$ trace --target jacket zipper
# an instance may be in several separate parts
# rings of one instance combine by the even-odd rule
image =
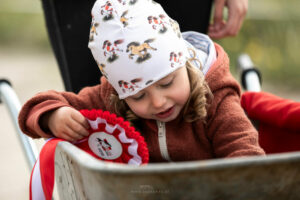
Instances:
[[[158,131],[158,139],[160,151],[163,158],[168,161],[171,161],[168,151],[166,139],[166,130],[165,123],[163,122],[157,121]]]

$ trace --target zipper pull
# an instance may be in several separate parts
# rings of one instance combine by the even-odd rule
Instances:
[[[164,132],[163,129],[163,123],[159,121],[158,124],[158,136],[161,137],[162,137],[164,133],[162,132]]]
[[[162,128],[162,122],[158,121],[158,127],[161,128]]]

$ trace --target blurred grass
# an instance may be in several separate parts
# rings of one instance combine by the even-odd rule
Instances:
[[[300,72],[299,68],[300,64],[300,11],[299,13],[300,4],[300,0],[289,0],[285,1],[277,0],[250,0],[247,17],[239,35],[233,38],[228,38],[216,41],[222,45],[229,55],[231,60],[231,71],[236,75],[235,66],[236,59],[240,53],[248,53],[254,62],[262,72],[264,81],[268,82],[276,86],[284,84],[288,87],[297,90],[300,84]],[[19,1],[1,0],[0,15],[0,43],[1,48],[21,48],[51,51],[44,20],[40,0],[25,0]]]
[[[235,68],[236,63],[235,62],[240,53],[245,53],[249,54],[255,65],[261,70],[264,80],[275,85],[284,83],[288,87],[295,87],[296,90],[300,84],[300,40],[299,36],[300,30],[300,21],[295,21],[291,20],[287,21],[252,20],[246,20],[240,33],[237,37],[225,39],[218,41],[224,48],[229,55],[231,60],[231,69],[233,73],[236,73]]]
[[[300,31],[300,0],[289,0],[285,1],[275,0],[266,0],[262,1],[258,0],[251,0],[249,3],[249,10],[239,35],[233,38],[228,38],[216,41],[221,44],[229,55],[231,62],[231,71],[236,75],[236,59],[240,53],[245,53],[249,54],[255,65],[262,71],[263,81],[270,83],[275,87],[284,85],[287,89],[291,89],[295,91],[299,91],[300,81],[300,39],[299,35]]]
[[[19,1],[1,0],[0,13],[0,43],[1,48],[16,48],[35,49],[49,51],[50,47],[42,11],[41,2],[38,0],[25,0]]]
[[[0,13],[0,39],[1,47],[7,46],[12,47],[25,47],[30,48],[28,47],[43,49],[49,49],[49,44],[45,28],[44,27],[44,20],[40,14],[24,13]]]

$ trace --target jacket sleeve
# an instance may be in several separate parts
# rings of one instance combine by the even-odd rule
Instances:
[[[52,134],[44,132],[41,128],[39,122],[40,117],[47,112],[56,109],[60,107],[67,106],[72,107],[78,110],[83,109],[105,109],[104,101],[101,97],[101,84],[93,87],[87,87],[83,89],[77,94],[70,92],[59,92],[51,90],[46,92],[39,93],[25,103],[21,109],[18,119],[20,128],[25,134],[31,137],[36,138],[43,137],[47,138],[52,136]]]
[[[258,140],[258,133],[249,120],[241,106],[240,101],[240,97],[241,91],[238,83],[230,73],[229,63],[229,59],[222,47],[215,43],[215,45],[217,52],[217,59],[205,76],[207,82],[214,96],[209,108],[208,111],[206,130],[207,137],[210,141],[216,157],[229,157],[240,156],[261,155],[265,154],[263,150],[259,145]]]
[[[246,115],[240,104],[240,100],[239,96],[236,91],[232,88],[227,88],[217,92],[214,95],[215,98],[212,106],[214,110],[212,112],[209,120],[207,125],[208,129],[208,136],[211,140],[214,151],[216,157],[231,157],[242,156],[261,155],[265,154],[263,149],[259,146],[258,139],[258,133],[249,120]]]

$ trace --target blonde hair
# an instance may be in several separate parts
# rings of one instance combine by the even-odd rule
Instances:
[[[190,85],[190,95],[185,105],[182,110],[182,119],[187,122],[193,122],[199,120],[205,121],[207,114],[207,106],[211,103],[213,96],[205,80],[204,81],[204,76],[201,71],[190,62],[194,60],[199,61],[194,57],[190,59],[186,62],[187,71],[189,79]],[[111,104],[114,111],[117,115],[122,117],[131,123],[131,125],[138,126],[139,117],[135,115],[135,114],[129,107],[126,103],[124,99],[120,100],[116,92],[111,95]]]
[[[207,115],[207,109],[209,104],[211,103],[213,96],[209,87],[204,78],[204,76],[200,70],[194,66],[191,62],[191,60],[189,60],[186,64],[190,85],[190,95],[183,109],[182,113],[183,119],[187,122],[193,122],[199,120],[205,121],[205,119]]]

